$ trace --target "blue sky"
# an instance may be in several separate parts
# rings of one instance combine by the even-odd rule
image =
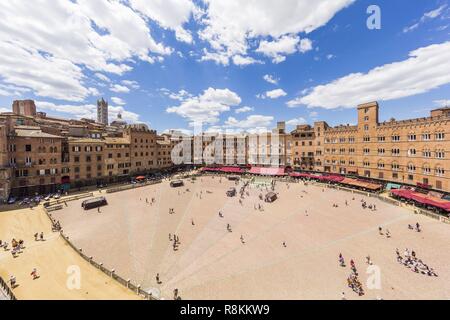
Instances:
[[[160,131],[168,129],[192,129],[192,123],[202,121],[204,129],[219,130],[251,130],[262,127],[271,127],[281,120],[288,121],[289,129],[298,124],[324,120],[331,125],[356,122],[355,105],[375,100],[381,103],[381,120],[413,118],[427,116],[430,110],[450,103],[450,4],[448,0],[354,0],[319,1],[293,0],[277,1],[273,0],[247,1],[223,0],[193,1],[187,0],[67,1],[37,0],[32,11],[28,1],[14,0],[0,4],[0,53],[0,111],[9,111],[12,100],[29,98],[37,101],[38,109],[51,115],[76,118],[95,117],[95,102],[100,96],[110,101],[112,120],[120,111],[128,122],[143,122]],[[370,5],[378,5],[381,11],[381,30],[368,30],[366,23],[369,16],[366,11]]]

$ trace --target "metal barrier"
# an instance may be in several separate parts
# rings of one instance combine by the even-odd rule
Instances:
[[[138,295],[148,300],[158,300],[157,298],[152,296],[152,294],[141,289],[141,285],[136,285],[131,282],[131,280],[126,280],[120,276],[116,274],[114,269],[110,270],[104,267],[102,263],[97,263],[93,258],[88,256],[82,252],[82,249],[76,247],[70,240],[68,236],[64,235],[63,231],[61,229],[60,234],[69,246],[74,250],[85,260],[90,264],[100,270],[108,276],[117,281],[117,282],[131,290]],[[55,224],[55,220],[53,219],[52,215],[48,213],[47,209],[44,206],[43,209],[53,225]]]
[[[0,290],[3,291],[10,300],[17,300],[17,299],[14,294],[12,290],[0,275]]]
[[[153,181],[149,181],[144,183],[135,184],[131,184],[118,187],[112,188],[106,190],[106,193],[112,193],[119,192],[132,189],[143,187],[160,183],[163,181],[161,180],[157,180]]]
[[[61,232],[62,237],[72,249],[76,251],[79,255],[91,265],[98,269],[122,285],[145,299],[150,300],[159,300],[149,292],[145,292],[141,287],[141,285],[132,284],[131,280],[126,280],[122,277],[116,273],[114,269],[110,270],[103,266],[103,263],[99,263],[94,260],[92,256],[88,256],[82,252],[82,249],[78,248],[70,241],[69,237],[65,235]]]
[[[55,200],[49,201],[47,202],[49,207],[50,206],[51,206],[77,200],[85,198],[92,197],[93,195],[93,193],[83,193],[85,194],[81,194],[73,196],[63,198]]]

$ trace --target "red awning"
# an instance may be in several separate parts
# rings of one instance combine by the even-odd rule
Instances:
[[[450,212],[450,201],[431,196],[432,195],[426,195],[412,191],[413,190],[402,189],[398,189],[396,190],[391,190],[391,193],[395,195],[406,199],[413,200],[419,203],[436,207],[447,211]]]
[[[256,167],[252,167],[249,172],[249,173],[261,175],[278,176],[282,176],[286,175],[285,169],[284,168],[274,167],[276,168]]]
[[[139,176],[134,179],[136,180],[144,180],[147,178],[144,176]]]
[[[308,178],[317,177],[315,176],[314,176],[308,173],[291,172],[289,175],[292,177],[304,178]]]

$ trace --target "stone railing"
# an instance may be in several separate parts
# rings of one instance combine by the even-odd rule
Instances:
[[[0,275],[0,291],[4,292],[6,296],[9,300],[17,300],[17,299],[14,294],[12,290]]]

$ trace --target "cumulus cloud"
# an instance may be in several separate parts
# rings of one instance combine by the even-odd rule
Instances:
[[[272,84],[277,85],[280,79],[278,78],[276,78],[271,75],[266,74],[266,75],[263,76],[263,79],[267,82]]]
[[[130,89],[128,87],[117,84],[115,84],[110,87],[110,91],[118,93],[129,93],[130,91]]]
[[[268,91],[262,96],[265,98],[276,99],[287,95],[287,93],[282,89],[277,89],[269,91]]]
[[[373,69],[366,73],[353,73],[326,84],[317,86],[309,90],[302,96],[288,102],[288,106],[293,107],[301,105],[331,109],[340,107],[351,108],[361,103],[377,100],[386,101],[420,94],[450,83],[450,41],[420,48],[410,52],[407,60],[384,65]]]
[[[140,86],[138,82],[131,80],[122,80],[121,83],[126,86],[133,89],[137,89],[136,90],[140,88]]]
[[[309,33],[326,24],[338,12],[354,2],[354,0],[337,0],[333,1],[321,0],[312,1],[306,0],[284,0],[281,6],[279,0],[250,0],[246,1],[234,0],[205,0],[206,6],[204,13],[198,18],[205,27],[199,31],[199,38],[208,42],[213,51],[205,51],[204,56],[209,56],[203,60],[210,60],[214,57],[216,62],[224,64],[232,57],[236,55],[246,56],[248,51],[251,47],[250,43],[256,39],[257,43],[261,38],[273,38],[272,42],[266,39],[259,42],[259,51],[267,56],[271,57],[274,62],[278,63],[284,60],[286,52],[294,53],[299,50],[308,50],[308,43],[306,39],[298,49],[297,33]],[[212,56],[213,52],[218,56]]]
[[[195,123],[214,124],[218,122],[220,114],[229,111],[231,107],[238,106],[241,102],[241,98],[234,92],[228,89],[216,89],[210,87],[198,96],[189,97],[183,100],[179,106],[170,107],[165,110],[169,113],[173,113],[189,120],[191,124]]]
[[[126,104],[126,102],[122,99],[118,97],[112,97],[111,99],[114,104],[122,106]]]
[[[91,1],[85,0],[69,1],[35,0],[31,10],[29,1],[18,0],[0,1],[0,71],[2,82],[22,86],[30,89],[38,96],[71,101],[81,101],[96,92],[85,84],[85,68],[95,72],[97,77],[103,72],[121,75],[131,70],[130,62],[135,59],[153,63],[158,57],[171,54],[172,49],[154,40],[144,18],[121,1],[109,1],[105,0]],[[104,82],[108,80],[100,76]]]
[[[257,60],[251,57],[247,56],[236,55],[232,58],[234,64],[240,66],[244,66],[257,63],[262,64],[263,62],[259,60]]]
[[[95,73],[94,75],[99,79],[105,82],[111,82],[111,80],[105,75],[101,73]]]
[[[131,7],[140,12],[147,17],[157,22],[161,27],[173,30],[175,33],[177,40],[189,43],[193,42],[192,34],[182,26],[189,21],[192,14],[196,8],[191,0],[130,0]]]
[[[312,42],[310,39],[304,38],[303,40],[302,38],[298,47],[298,49],[301,53],[305,53],[313,49]]]
[[[296,52],[296,47],[299,41],[299,37],[295,36],[294,37],[290,36],[284,36],[279,39],[274,41],[267,41],[265,40],[260,42],[259,46],[256,50],[256,52],[262,53],[267,56],[272,58],[272,63],[278,63],[282,62],[286,59],[285,56],[287,54],[291,54]]]
[[[295,118],[290,120],[285,123],[290,126],[295,126],[303,124],[306,124],[307,122],[304,118],[300,117],[299,118]]]
[[[239,108],[235,110],[235,112],[236,114],[250,112],[250,111],[254,111],[254,108],[252,107],[245,106],[240,108]]]

